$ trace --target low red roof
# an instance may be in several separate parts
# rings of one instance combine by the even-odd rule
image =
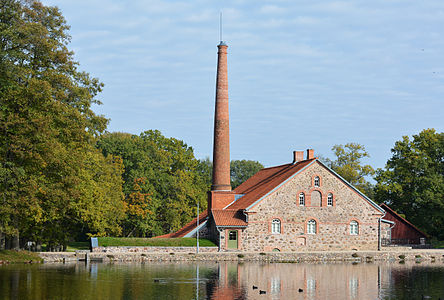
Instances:
[[[154,237],[157,238],[170,238],[183,237],[194,229],[196,228],[197,224],[197,217],[196,217],[179,230],[175,232],[159,236]],[[206,210],[199,214],[199,224],[203,223],[208,216],[208,211]]]
[[[245,220],[245,216],[242,211],[243,210],[231,210],[225,209],[227,210],[212,210],[212,213],[216,226],[247,226],[247,224]]]
[[[283,182],[315,160],[314,158],[309,160],[305,160],[294,164],[289,164],[263,169],[258,172],[234,190],[235,194],[245,194],[226,209],[237,210],[245,209],[265,195]]]
[[[387,211],[393,215],[394,215],[400,219],[405,223],[415,230],[419,233],[425,236],[425,237],[429,237],[429,236],[420,230],[418,228],[403,217],[397,213],[387,205],[383,203],[383,204],[380,205],[380,207]]]

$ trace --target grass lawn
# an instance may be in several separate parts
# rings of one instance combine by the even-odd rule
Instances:
[[[99,246],[162,246],[168,246],[172,247],[179,246],[196,246],[196,238],[134,238],[112,237],[99,237],[98,242]],[[212,241],[205,239],[199,239],[199,246],[206,247],[217,247]]]
[[[443,249],[444,247],[444,241],[432,241],[432,244],[433,248]]]
[[[68,243],[66,250],[68,252],[74,252],[77,250],[89,250],[90,248],[90,242],[86,241],[88,242],[72,242]]]
[[[36,262],[42,262],[43,260],[36,253],[22,250],[18,251],[14,250],[4,250],[0,251],[0,261],[7,261],[11,263],[26,263],[31,261]]]

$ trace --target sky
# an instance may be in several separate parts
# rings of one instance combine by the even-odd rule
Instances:
[[[123,1],[119,0],[43,0],[44,5],[59,6],[70,27],[71,43],[68,47],[74,51],[80,69],[100,79],[105,85],[104,90],[98,97],[104,104],[93,109],[111,119],[107,130],[139,134],[145,130],[158,129],[166,136],[181,139],[194,148],[196,158],[211,157],[217,56],[217,45],[219,41],[219,13],[223,13],[223,39],[228,45],[228,65],[230,109],[230,137],[231,159],[256,160],[267,166],[292,162],[292,151],[313,148],[317,156],[332,157],[331,146],[350,142],[363,144],[371,157],[363,161],[375,168],[383,167],[390,156],[394,143],[406,135],[411,136],[427,128],[434,128],[441,133],[444,127],[444,0],[364,0],[342,1],[285,0],[263,1],[236,0],[216,1],[192,0],[176,1],[142,0]]]

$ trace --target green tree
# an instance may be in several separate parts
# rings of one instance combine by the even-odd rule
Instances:
[[[444,227],[444,133],[438,133],[433,129],[425,129],[417,135],[413,135],[412,141],[408,136],[404,136],[401,141],[397,141],[392,151],[392,156],[387,162],[385,169],[378,169],[376,179],[376,200],[387,204],[398,212],[404,214],[408,220],[418,226],[431,235],[444,240],[444,234],[442,230]]]
[[[194,156],[193,149],[180,140],[173,138],[166,138],[157,130],[144,131],[140,136],[123,133],[108,133],[100,138],[97,145],[106,156],[110,154],[121,157],[125,167],[125,171],[123,175],[124,183],[124,192],[127,200],[134,191],[134,179],[145,178],[145,183],[140,184],[141,192],[149,194],[151,199],[150,210],[154,212],[155,218],[152,225],[144,232],[147,236],[163,234],[175,231],[191,220],[196,214],[196,206],[198,201],[202,210],[206,208],[207,203],[206,198],[207,187],[198,170],[199,162]],[[128,228],[124,228],[125,232],[132,230]]]
[[[213,168],[212,162],[209,157],[204,158],[206,159],[202,159],[198,160],[198,164],[196,170],[197,172],[204,182],[206,187],[206,190],[209,191],[211,187],[212,183],[212,166]]]
[[[261,163],[257,161],[247,160],[232,160],[230,163],[230,173],[231,185],[234,190],[237,187],[256,173],[264,167]],[[207,158],[199,160],[198,169],[197,167],[198,172],[203,179],[206,185],[208,191],[211,187],[212,183],[212,162],[207,156]]]
[[[119,188],[115,179],[115,172],[121,172],[119,165],[110,159],[106,160],[93,146],[95,138],[106,128],[107,119],[94,114],[90,105],[101,103],[95,98],[104,84],[77,69],[78,63],[73,60],[73,53],[66,47],[69,43],[68,27],[58,8],[44,6],[39,1],[23,0],[3,0],[0,5],[0,128],[1,135],[0,144],[0,231],[11,237],[25,234],[29,238],[54,243],[63,243],[81,227],[103,234],[110,228],[116,229],[110,218],[98,220],[98,216],[105,216],[109,207],[104,201],[111,201],[108,196],[102,194],[114,189],[118,195]],[[97,187],[97,181],[115,183],[113,187]],[[84,207],[94,208],[95,216],[88,216],[90,211]],[[117,196],[112,200],[113,205],[122,200]],[[104,170],[92,169],[91,164]]]
[[[237,187],[256,173],[260,170],[264,168],[264,167],[261,163],[257,161],[247,160],[232,160],[230,164],[231,185],[234,190]]]
[[[373,187],[371,183],[366,180],[366,177],[374,175],[375,171],[370,165],[362,165],[362,159],[365,158],[370,157],[364,146],[356,143],[348,143],[345,145],[335,145],[331,148],[336,158],[335,160],[325,159],[326,164],[351,184],[369,197],[373,197]]]

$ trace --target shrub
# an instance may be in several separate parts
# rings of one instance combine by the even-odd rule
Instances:
[[[262,252],[258,253],[263,256],[267,254],[263,252]]]
[[[241,254],[236,255],[239,257],[237,258],[244,258],[244,256],[245,255]]]
[[[356,253],[354,253],[353,252],[352,257],[357,258],[355,257],[359,257],[360,256]]]
[[[421,257],[421,255],[415,255],[416,260],[417,259],[420,259]]]
[[[405,255],[399,255],[398,257],[402,260],[406,259],[405,258]]]

